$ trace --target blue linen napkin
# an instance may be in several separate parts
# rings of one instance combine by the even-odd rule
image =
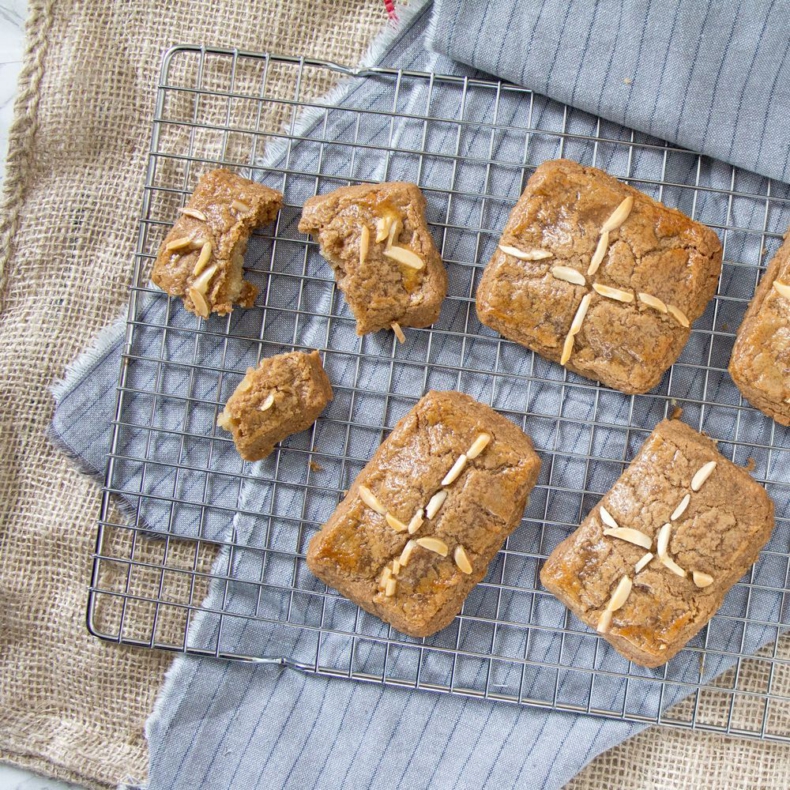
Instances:
[[[427,46],[454,59],[596,115],[780,181],[790,182],[790,18],[786,1],[759,0],[725,3],[714,0],[563,0],[484,2],[478,0],[436,0]]]
[[[179,656],[171,670],[147,728],[151,751],[150,787],[366,787],[375,784],[416,787],[561,787],[597,754],[642,729],[643,725],[311,676],[274,666],[254,666]],[[142,515],[150,530],[195,537],[232,538],[244,548],[221,552],[214,569],[242,581],[263,578],[259,547],[289,539],[288,517],[296,502],[278,503],[282,524],[259,515],[272,509],[265,462],[244,478],[240,493],[219,474],[209,480],[209,501],[239,510],[232,519],[205,521],[191,508],[175,513],[156,506],[156,491],[173,492],[173,476],[146,477],[132,464],[116,470],[124,490],[140,490],[153,495]],[[252,585],[212,583],[205,613],[188,633],[191,647],[259,655],[286,655],[296,660],[313,661],[316,635],[275,625],[284,604],[276,598],[259,600]],[[124,332],[122,321],[103,337],[100,351],[83,361],[59,392],[52,436],[88,471],[103,472]],[[740,629],[736,618],[713,622],[711,643],[720,650],[709,655],[704,676],[707,681],[733,663],[726,650],[749,653],[778,635],[772,623],[787,622],[782,606],[783,569],[763,568],[763,584],[776,586],[776,596],[763,596],[749,615],[763,624]],[[422,41],[429,10],[418,7],[418,13],[383,57],[381,64],[470,77],[476,72],[424,50]],[[703,174],[683,171],[682,156],[668,175],[660,158],[641,162],[640,178],[667,176],[685,184],[699,177],[710,187],[728,188],[731,168],[712,161]],[[383,164],[379,156],[359,150],[355,178],[415,178],[413,157],[396,157]],[[457,140],[443,140],[439,129],[423,141],[423,127],[404,112],[393,139],[400,149],[455,147]],[[139,458],[151,405],[126,400],[126,421],[141,427],[124,431],[120,454]],[[202,347],[207,371],[218,366],[244,370],[255,351],[232,343],[220,350],[207,337]],[[683,697],[683,685],[644,684],[643,713],[652,715]],[[499,228],[521,188],[508,173],[492,172],[486,190],[511,196],[487,221]],[[163,299],[141,297],[138,320],[177,326],[195,319],[180,310],[168,318]],[[210,400],[216,379],[195,370],[191,381],[168,381],[164,391]],[[404,106],[424,107],[428,98],[435,113],[451,118],[453,95],[434,88],[430,98],[416,86]],[[484,262],[489,250],[476,250],[471,240],[460,237],[444,249],[449,260]],[[304,325],[300,342],[326,349],[331,364],[333,343],[347,343],[348,337],[325,341],[321,321]],[[690,652],[673,659],[671,680],[697,680],[697,656]],[[213,443],[214,469],[238,471],[240,463],[230,443]],[[565,112],[555,103],[535,97],[529,109],[547,128]],[[163,428],[182,426],[183,408],[162,398],[155,418]],[[524,115],[530,99],[515,94],[500,102],[498,123]],[[447,186],[450,174],[438,163],[420,173],[421,185],[437,190]],[[349,89],[355,103],[383,101],[375,84],[359,79]],[[130,368],[131,385],[142,391],[151,390],[156,371],[139,363]],[[699,383],[694,374],[677,370],[672,393],[692,399]],[[195,409],[189,418],[191,435],[212,434],[214,414]],[[178,360],[185,347],[174,331],[152,355]],[[722,196],[701,192],[697,215],[720,216]],[[733,238],[727,256],[755,260],[752,238]],[[205,479],[181,480],[180,499],[202,501]],[[599,152],[598,165],[623,173],[622,148]],[[469,95],[473,117],[491,117],[491,95]],[[584,703],[587,686],[570,676],[563,683],[564,697]],[[538,447],[551,447],[553,427],[526,423]],[[596,693],[613,700],[623,693],[623,679],[603,679]],[[324,152],[323,173],[345,172],[347,156]],[[486,370],[486,346],[470,343],[468,361],[471,368]],[[289,201],[296,203],[313,189],[312,179],[292,179]],[[536,161],[557,156],[556,140],[533,141]],[[289,257],[288,249],[278,251],[280,266],[302,272],[302,248]],[[511,409],[519,397],[519,387],[501,388],[494,406]],[[612,421],[628,419],[629,399],[617,396],[608,415]],[[328,117],[328,134],[342,140],[347,122],[339,112]],[[328,501],[306,508],[306,516],[320,524],[332,506]],[[593,131],[596,120],[580,113],[568,122],[581,133]],[[460,172],[459,188],[473,194],[481,174]],[[307,143],[291,150],[291,167],[315,155]],[[374,142],[389,134],[389,120],[362,130]],[[291,343],[290,327],[273,325],[269,342]],[[590,143],[569,144],[565,154],[582,160],[590,156]],[[650,425],[650,399],[643,399],[631,419]],[[349,643],[339,639],[322,647],[337,660],[344,656]],[[145,451],[166,462],[172,450],[164,440]],[[293,566],[265,568],[270,580],[287,580]],[[350,374],[339,362],[329,371],[334,383],[342,386]],[[494,154],[508,162],[518,157],[504,138]],[[732,221],[749,226],[755,206],[729,208],[743,213]],[[308,275],[327,276],[317,255],[310,255]],[[512,359],[515,375],[528,375],[527,354]],[[449,300],[441,319],[452,323],[462,305]],[[149,340],[143,328],[136,334],[134,352],[143,355]],[[318,315],[332,310],[324,292],[311,307]],[[423,373],[404,384],[402,391],[419,394]],[[459,272],[451,267],[451,294],[464,291]],[[244,322],[260,319],[243,311],[233,329],[244,336]],[[535,696],[544,695],[549,676],[534,677]],[[481,141],[465,140],[460,153],[474,156]],[[773,537],[780,551],[789,542],[785,525]],[[467,391],[485,398],[486,384],[470,381]],[[240,614],[220,624],[212,608]],[[743,184],[758,191],[760,179],[742,173]],[[252,244],[248,261],[270,254]],[[733,601],[732,617],[743,617],[743,601]],[[779,514],[787,513],[787,494],[780,491]],[[376,442],[372,439],[357,454],[370,455]],[[575,504],[559,520],[577,519]],[[582,415],[592,416],[589,403],[578,403]],[[727,348],[713,364],[726,364]],[[361,414],[374,424],[381,415]],[[579,662],[590,662],[582,646]],[[787,225],[790,215],[773,219]],[[330,446],[332,436],[318,436]],[[425,668],[441,675],[442,667]]]

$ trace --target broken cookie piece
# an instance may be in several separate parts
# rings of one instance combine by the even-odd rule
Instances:
[[[540,574],[541,582],[583,622],[603,635],[623,656],[645,667],[658,667],[674,656],[715,614],[729,590],[755,562],[774,527],[774,506],[768,494],[747,472],[719,454],[715,442],[677,420],[663,420],[650,434],[633,462],[576,531],[558,545],[545,562]]]
[[[498,246],[484,272],[475,298],[479,321],[507,337],[578,374],[604,383],[627,394],[644,393],[656,386],[687,344],[693,322],[701,316],[715,292],[722,263],[722,247],[714,231],[600,170],[565,160],[545,161],[535,171],[508,219]]]
[[[273,221],[282,204],[282,195],[277,191],[241,177],[227,170],[219,169],[207,173],[200,180],[186,207],[180,209],[181,215],[162,243],[153,267],[151,280],[170,295],[181,297],[187,310],[207,319],[210,313],[225,314],[231,312],[234,305],[251,308],[257,295],[257,288],[243,279],[243,261],[250,233],[254,228]]]
[[[332,266],[337,282],[355,316],[359,335],[391,328],[401,337],[400,327],[425,327],[437,320],[447,288],[447,274],[425,221],[426,202],[418,186],[408,183],[387,183],[346,187],[308,199],[304,206],[299,226],[299,232],[313,234],[319,241],[321,253]]]
[[[257,369],[250,368],[229,399],[217,422],[220,427],[232,433],[235,445],[242,458],[249,461],[261,460],[271,453],[275,445],[290,435],[306,429],[313,424],[333,396],[332,388],[317,351],[309,352],[290,352],[264,359]]]
[[[397,425],[358,476],[342,502],[308,547],[307,564],[314,575],[362,607],[406,634],[416,637],[427,636],[447,626],[460,610],[467,595],[484,577],[489,565],[510,533],[519,525],[530,492],[537,479],[540,463],[531,441],[517,426],[489,407],[460,392],[429,392]]]

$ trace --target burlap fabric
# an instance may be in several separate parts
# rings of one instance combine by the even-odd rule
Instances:
[[[6,760],[88,785],[102,786],[145,775],[147,756],[142,730],[170,656],[104,644],[89,637],[83,624],[99,489],[49,444],[44,434],[54,408],[47,387],[125,303],[144,175],[160,54],[173,42],[195,42],[308,55],[354,64],[386,20],[380,0],[290,0],[282,2],[216,0],[203,6],[185,1],[154,4],[140,0],[34,0],[29,8],[28,47],[10,145],[2,218],[0,356],[3,408],[0,414],[0,513],[0,756]],[[790,787],[790,753],[783,747],[653,729],[600,757],[572,783],[573,789],[614,787]],[[305,94],[321,94],[331,85],[314,80],[301,87]],[[191,549],[184,547],[184,558],[191,564]]]

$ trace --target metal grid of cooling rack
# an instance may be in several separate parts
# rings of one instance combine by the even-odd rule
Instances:
[[[541,99],[524,89],[487,80],[384,69],[355,72],[313,60],[185,46],[166,55],[159,86],[114,427],[93,567],[88,616],[92,633],[116,642],[241,660],[275,662],[327,675],[571,711],[779,740],[790,740],[790,651],[779,637],[786,617],[789,476],[782,474],[790,448],[790,435],[742,401],[725,371],[733,336],[762,270],[790,219],[790,201],[782,186]],[[493,334],[475,319],[473,292],[508,212],[537,163],[560,155],[599,166],[715,228],[724,242],[725,264],[718,292],[680,359],[653,394],[629,397],[586,381]],[[405,638],[315,581],[304,566],[305,545],[393,424],[429,389],[463,389],[503,412],[532,435],[544,465],[521,527],[512,535],[454,624],[430,639]],[[777,532],[758,563],[728,596],[719,614],[680,656],[656,671],[627,663],[539,586],[539,564],[614,482],[655,424],[678,406],[690,424],[716,437],[725,455],[751,468],[777,501]],[[348,183],[397,177],[418,182],[427,197],[429,222],[448,268],[451,287],[440,320],[430,330],[411,330],[403,347],[386,333],[357,339],[353,321],[314,245],[295,230],[303,197]],[[201,322],[148,283],[147,273],[160,240],[202,173],[220,164],[263,180],[285,192],[285,205],[276,225],[254,234],[246,260],[247,276],[262,289],[256,308]],[[243,464],[214,421],[247,367],[268,354],[318,347],[335,386],[336,398],[312,430],[291,438],[261,465]],[[340,76],[351,78],[353,87],[339,106],[317,98]]]

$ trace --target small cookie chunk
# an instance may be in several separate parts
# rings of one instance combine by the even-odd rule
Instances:
[[[551,553],[540,573],[541,582],[582,621],[602,634],[623,656],[645,667],[658,667],[670,659],[713,617],[728,591],[750,567],[769,538],[774,525],[774,505],[766,492],[746,471],[718,454],[715,442],[677,420],[665,420],[658,424],[626,471],[578,528]]]
[[[327,194],[313,197],[306,201],[299,225],[299,232],[313,234],[319,240],[321,253],[332,266],[337,282],[355,316],[359,335],[390,328],[394,324],[410,327],[427,327],[438,318],[447,287],[446,272],[425,221],[426,202],[418,186],[408,183],[393,182],[380,184],[344,187]]]
[[[713,231],[601,171],[565,160],[546,162],[538,167],[506,223],[498,248],[485,269],[475,300],[480,321],[509,338],[579,374],[629,394],[647,392],[659,383],[665,371],[676,361],[689,337],[691,324],[701,316],[716,289],[722,261],[721,244]]]
[[[186,309],[206,319],[210,313],[225,314],[231,312],[234,304],[251,308],[257,295],[257,288],[243,279],[243,260],[249,236],[254,228],[273,221],[282,204],[282,195],[277,191],[243,178],[227,170],[219,169],[207,173],[201,178],[186,207],[181,210],[181,215],[162,243],[152,270],[151,280],[170,295],[182,297]]]
[[[362,607],[406,634],[417,637],[431,635],[452,622],[472,588],[484,578],[489,564],[504,542],[520,522],[528,496],[537,479],[540,463],[530,440],[517,426],[487,406],[460,392],[429,392],[399,423],[363,469],[329,520],[311,541],[307,556],[308,567],[317,577]]]
[[[729,371],[738,388],[749,403],[784,426],[790,425],[790,229],[782,245],[772,260],[756,291],[738,331],[729,366]]]
[[[264,359],[257,369],[250,368],[229,399],[217,422],[220,427],[232,433],[237,450],[244,460],[257,461],[269,455],[276,444],[291,434],[307,429],[313,424],[333,396],[332,388],[317,351],[311,353],[297,352],[286,353]]]

